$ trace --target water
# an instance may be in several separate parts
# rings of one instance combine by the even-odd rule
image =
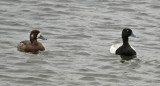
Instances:
[[[160,51],[160,33],[159,35],[160,29],[159,22],[160,18],[159,13],[160,15],[160,0],[0,0],[0,48],[1,46],[0,55],[0,86],[160,86],[160,59],[159,55]],[[120,56],[110,54],[109,49],[112,44],[119,43],[121,42],[121,30],[126,27],[131,28],[133,31],[139,38],[130,38],[130,43],[136,50],[138,55],[136,59],[122,63],[119,61],[121,60]],[[29,33],[34,29],[38,29],[48,40],[44,41],[42,40],[38,40],[45,46],[46,50],[38,54],[34,54],[19,52],[16,47],[19,42],[23,40],[29,39]]]

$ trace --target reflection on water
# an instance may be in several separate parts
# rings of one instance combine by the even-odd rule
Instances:
[[[159,45],[160,37],[160,29],[160,25],[159,21],[160,17],[159,5],[160,1],[158,0],[96,0],[0,0],[0,48],[1,46],[0,55],[0,82],[2,86],[73,86],[144,86],[159,86],[160,82],[159,75],[160,77],[160,60],[159,55],[160,43]],[[113,55],[109,53],[109,49],[111,45],[117,43],[121,42],[121,33],[122,29],[127,27],[131,28],[134,32],[139,38],[134,40],[130,37],[130,44],[135,48],[137,53],[137,57],[131,60],[121,63],[121,57],[117,55]],[[28,40],[29,32],[35,29],[39,30],[45,35],[48,41],[38,40],[45,46],[46,50],[37,54],[26,53],[17,51],[17,45],[20,41],[24,40]]]
[[[124,63],[126,61],[132,60],[133,59],[138,57],[136,55],[132,56],[126,56],[120,55],[121,59],[121,62]]]

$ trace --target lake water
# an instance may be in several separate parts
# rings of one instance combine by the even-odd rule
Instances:
[[[160,86],[160,16],[160,0],[0,0],[0,72],[0,86]],[[121,58],[117,55],[113,55],[109,53],[109,49],[111,45],[117,43],[121,43],[121,30],[126,27],[131,28],[133,31],[139,38],[130,38],[130,44],[136,49],[137,55],[137,59],[130,60],[123,63],[120,62]],[[31,31],[35,29],[40,30],[43,36],[49,40],[38,40],[45,46],[46,50],[37,54],[26,53],[17,51],[17,46],[20,41],[29,39],[30,30]]]

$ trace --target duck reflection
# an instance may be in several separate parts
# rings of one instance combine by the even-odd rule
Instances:
[[[138,57],[136,55],[130,56],[128,56],[120,55],[121,59],[121,62],[124,63],[126,61],[132,60],[133,59]]]

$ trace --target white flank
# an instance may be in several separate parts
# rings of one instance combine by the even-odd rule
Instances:
[[[111,46],[110,49],[110,53],[115,54],[116,54],[116,50],[121,46],[122,46],[122,43],[118,44],[116,44]]]

